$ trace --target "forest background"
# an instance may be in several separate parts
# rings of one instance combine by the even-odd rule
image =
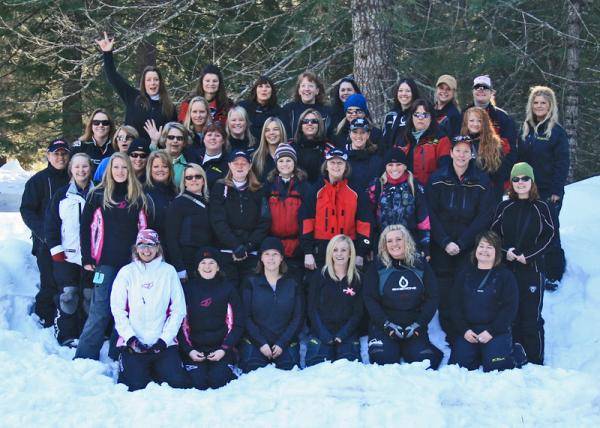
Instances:
[[[529,87],[540,83],[554,88],[559,101],[560,121],[569,133],[572,157],[570,179],[576,180],[600,173],[600,89],[600,1],[586,0],[503,1],[467,0],[370,0],[154,1],[48,1],[0,0],[0,158],[16,158],[28,168],[38,159],[48,140],[61,135],[71,142],[80,136],[84,122],[95,108],[107,108],[119,122],[123,116],[122,104],[103,76],[100,51],[94,42],[105,31],[117,40],[115,53],[118,70],[136,87],[142,67],[149,64],[159,65],[174,100],[181,101],[195,86],[201,69],[207,62],[221,66],[230,98],[236,100],[247,97],[252,81],[260,74],[269,75],[277,84],[280,104],[291,98],[296,76],[307,68],[317,72],[329,89],[340,78],[353,73],[366,95],[377,122],[391,105],[393,85],[402,77],[414,77],[422,90],[432,98],[435,81],[440,74],[453,74],[459,82],[458,98],[461,109],[471,101],[472,77],[481,74],[491,75],[498,105],[508,111],[520,127],[523,120]]]

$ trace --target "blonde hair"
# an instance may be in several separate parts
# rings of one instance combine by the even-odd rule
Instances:
[[[400,231],[404,244],[404,257],[402,261],[405,266],[414,267],[418,258],[418,254],[416,244],[407,228],[403,224],[388,225],[381,233],[378,245],[378,256],[381,261],[387,268],[391,267],[393,261],[387,249],[387,235],[391,232],[396,231]]]
[[[406,172],[408,175],[407,182],[410,188],[412,195],[415,196],[415,192],[414,177],[412,172],[407,169],[406,168]],[[388,172],[384,171],[379,180],[382,186],[383,187],[386,183],[387,185],[387,173]]]
[[[130,207],[135,206],[147,211],[148,202],[141,184],[136,176],[129,158],[126,154],[118,152],[111,155],[104,175],[100,184],[97,189],[103,189],[103,209],[108,209],[118,204],[113,198],[113,195],[116,184],[112,174],[112,167],[115,160],[120,159],[126,163],[127,171],[127,194],[126,199]]]
[[[190,133],[186,127],[178,122],[169,122],[165,124],[158,141],[157,146],[161,149],[166,149],[166,142],[168,134],[171,129],[176,129],[181,132],[184,139],[183,144],[184,148],[192,143]]]
[[[258,148],[254,153],[252,157],[252,162],[256,175],[260,177],[263,175],[267,157],[270,156],[269,148],[269,144],[265,137],[267,126],[275,122],[280,129],[281,137],[278,145],[287,141],[287,135],[282,121],[276,117],[268,117],[266,120],[262,128],[260,142]]]
[[[174,181],[174,173],[172,157],[164,150],[158,150],[151,153],[148,158],[146,166],[146,181],[145,186],[148,188],[153,188],[155,184],[152,178],[152,165],[155,159],[159,159],[168,166],[169,174],[168,179],[171,184],[172,182],[173,189],[176,190]]]
[[[112,141],[112,146],[115,152],[119,152],[119,148],[117,138],[118,135],[121,130],[125,132],[128,136],[133,136],[135,140],[136,139],[139,138],[139,134],[137,130],[133,127],[129,125],[122,125],[117,128],[113,136]]]
[[[360,276],[356,266],[356,252],[354,244],[351,238],[344,234],[340,234],[333,237],[329,242],[326,248],[325,264],[322,270],[323,275],[326,271],[332,279],[336,280],[337,276],[336,276],[333,264],[333,252],[336,245],[344,242],[349,246],[350,258],[348,262],[347,279],[348,284],[351,284],[355,278],[359,281]]]
[[[461,130],[461,135],[469,135],[468,126],[469,115],[474,114],[478,116],[481,122],[481,129],[479,137],[479,145],[475,162],[478,167],[483,170],[490,173],[494,173],[500,168],[502,161],[502,142],[494,128],[491,120],[486,110],[482,108],[473,106],[464,112]]]
[[[191,114],[192,108],[194,103],[199,103],[203,104],[207,112],[206,122],[205,123],[202,131],[203,133],[206,128],[212,121],[212,117],[211,117],[209,104],[204,97],[200,96],[194,96],[189,102],[187,111],[185,117],[183,121],[183,126],[188,129],[191,134],[196,132],[191,118]]]
[[[551,88],[544,86],[531,86],[526,108],[526,118],[522,127],[522,138],[525,139],[532,127],[536,134],[539,128],[542,124],[547,123],[544,135],[548,139],[550,136],[554,125],[558,124],[558,107],[555,93]],[[539,96],[545,97],[549,104],[549,111],[546,117],[537,124],[533,112],[533,105],[534,99]]]
[[[199,165],[195,163],[188,163],[185,167],[183,171],[179,185],[179,191],[180,189],[179,195],[182,195],[185,191],[185,174],[190,168],[198,172],[202,175],[204,183],[202,191],[202,195],[207,202],[209,199],[209,193],[207,175],[204,169]]]
[[[88,178],[88,183],[92,181],[92,164],[91,157],[87,154],[83,152],[81,152],[74,154],[70,159],[67,167],[67,171],[70,178],[73,183],[74,179],[72,175],[71,168],[73,163],[76,159],[81,158],[85,159],[88,163],[90,167],[90,174]]]
[[[244,132],[244,136],[248,141],[248,147],[254,147],[256,143],[254,136],[250,132],[251,123],[246,109],[240,106],[235,106],[230,109],[227,114],[227,118],[226,123],[225,130],[228,137],[232,137],[232,132],[230,126],[230,120],[234,114],[239,114],[245,120],[246,124],[246,128]]]

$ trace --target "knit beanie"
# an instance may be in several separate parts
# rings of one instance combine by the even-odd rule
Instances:
[[[368,116],[369,112],[367,106],[367,102],[365,97],[361,94],[352,94],[344,103],[344,111],[347,111],[349,108],[354,107],[358,108],[364,111]]]
[[[529,176],[535,183],[535,179],[533,169],[528,163],[524,162],[515,163],[511,171],[510,177],[511,179],[515,177],[516,176]]]
[[[282,143],[280,144],[279,144],[275,151],[274,158],[275,161],[278,161],[280,158],[285,157],[290,157],[296,164],[297,162],[297,155],[295,150],[290,144],[286,143]]]

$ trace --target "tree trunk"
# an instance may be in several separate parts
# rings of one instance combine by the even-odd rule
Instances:
[[[582,0],[567,0],[567,32],[568,36],[567,43],[567,73],[566,71],[567,84],[565,90],[566,99],[565,106],[564,122],[565,128],[570,140],[569,145],[570,157],[570,161],[568,177],[568,182],[572,182],[575,177],[575,173],[577,169],[577,143],[578,129],[579,103],[578,84],[574,82],[577,80],[579,73],[579,68],[580,50],[578,41],[581,31],[581,22],[580,17],[582,6]]]
[[[62,93],[63,97],[62,106],[62,137],[69,142],[73,142],[81,135],[82,125],[82,99],[81,92],[82,88],[80,79],[81,67],[73,66],[67,72],[62,84]],[[81,55],[77,48],[74,47],[65,52],[65,56],[70,60],[75,61],[81,60]]]
[[[136,66],[137,76],[141,76],[143,69],[147,66],[156,66],[156,49],[155,44],[145,39],[137,46],[136,57]]]
[[[386,111],[386,91],[393,83],[394,76],[392,56],[393,52],[390,37],[389,13],[394,3],[390,0],[352,0],[351,5],[354,52],[354,70],[355,78],[365,96],[368,100],[371,117],[376,123],[381,123]]]

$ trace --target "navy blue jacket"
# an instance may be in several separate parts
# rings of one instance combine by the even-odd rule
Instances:
[[[154,225],[155,229],[159,234],[161,241],[164,241],[166,237],[166,228],[167,210],[172,201],[174,200],[177,195],[175,187],[170,182],[168,185],[163,183],[156,183],[151,187],[146,184],[145,189],[148,196],[152,199],[154,207]],[[166,261],[170,259],[165,256]]]
[[[376,152],[369,152],[366,150],[352,150],[351,145],[347,145],[345,148],[348,152],[348,160],[351,166],[352,171],[348,180],[351,187],[362,193],[366,190],[369,184],[377,177],[381,176],[385,168],[381,156]]]
[[[268,106],[264,106],[252,100],[243,100],[238,103],[238,105],[244,108],[247,112],[251,123],[250,130],[251,134],[253,135],[257,142],[259,142],[263,127],[266,120],[270,117],[277,117],[283,120],[283,111],[279,105],[276,105],[272,107]]]
[[[549,138],[543,135],[546,127],[543,123],[536,133],[532,128],[525,139],[520,139],[518,145],[518,161],[528,162],[532,167],[535,175],[535,180],[542,198],[547,198],[553,194],[560,196],[564,195],[564,187],[566,183],[570,161],[569,144],[569,139],[564,129],[558,124],[554,124]]]
[[[512,324],[516,318],[519,299],[517,282],[512,272],[502,265],[497,266],[490,270],[482,270],[469,263],[469,266],[458,273],[455,279],[451,299],[451,316],[458,330],[462,334],[471,328],[477,335],[486,330],[493,336],[510,332]]]
[[[462,122],[462,118],[461,113],[454,103],[450,102],[441,109],[435,109],[435,117],[437,121],[439,126],[447,136],[451,139],[461,134],[460,133]]]
[[[498,135],[503,139],[509,143],[511,151],[516,151],[517,147],[517,129],[514,121],[506,111],[489,103],[486,110]],[[469,108],[473,106],[473,103],[463,110],[463,115]]]
[[[330,111],[329,106],[314,104],[305,104],[301,102],[293,101],[286,104],[282,107],[282,120],[285,126],[288,137],[293,139],[298,129],[299,123],[299,119],[303,112],[308,109],[314,109],[318,111],[323,118],[326,131],[332,126],[331,124]]]
[[[303,310],[302,291],[298,283],[290,277],[285,276],[278,280],[275,289],[271,288],[264,275],[253,275],[245,279],[243,286],[243,301],[246,318],[246,333],[250,340],[258,347],[268,344],[269,346],[277,345],[283,349],[288,346],[290,342],[294,341],[302,325],[303,319]]]

